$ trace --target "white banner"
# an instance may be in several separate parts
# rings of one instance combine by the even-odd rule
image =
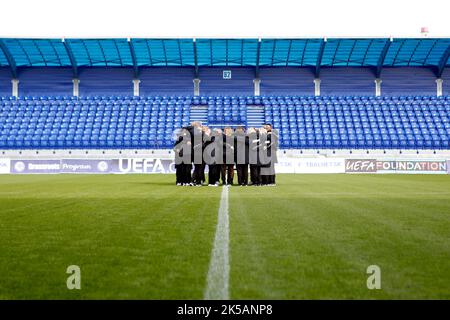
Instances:
[[[9,174],[10,172],[10,159],[8,159],[0,158],[0,174]]]
[[[345,173],[345,158],[279,158],[276,167],[276,172],[279,173]]]
[[[151,158],[89,159],[27,159],[15,160],[0,158],[0,174],[21,174],[92,173],[102,174],[115,173],[123,174],[140,173],[175,173],[174,160],[169,159]],[[279,157],[275,167],[276,173],[290,173],[307,174],[330,173],[421,173],[450,174],[450,160],[435,159],[431,160],[421,160],[415,159],[411,160],[397,159],[359,159],[329,158],[307,158]]]

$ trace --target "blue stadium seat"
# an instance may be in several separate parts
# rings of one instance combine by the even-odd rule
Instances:
[[[375,97],[347,96],[325,96],[321,97],[277,96],[249,97],[227,96],[177,97],[157,96],[153,97],[89,96],[80,98],[44,95],[37,97],[29,96],[17,98],[0,97],[0,148],[172,148],[172,130],[190,122],[190,105],[208,105],[207,117],[209,124],[230,125],[247,124],[247,105],[262,105],[264,112],[264,121],[271,123],[280,131],[280,147],[288,148],[449,148],[450,124],[449,118],[450,97],[409,96]]]

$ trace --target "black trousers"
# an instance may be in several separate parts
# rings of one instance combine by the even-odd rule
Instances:
[[[221,165],[214,164],[210,164],[212,165],[209,165],[208,182],[210,184],[215,184],[219,182],[221,170]]]
[[[248,164],[236,164],[236,167],[238,179],[238,184],[241,185],[247,185],[248,183],[248,172],[249,168]]]
[[[205,183],[205,172],[204,174],[205,168],[205,164],[194,164],[194,170],[193,174],[192,179],[195,184],[202,184],[204,181]]]
[[[183,178],[183,183],[191,183],[192,181],[191,174],[192,168],[192,164],[184,164],[183,167],[184,167]]]
[[[234,175],[234,164],[223,164],[221,167],[221,175],[222,183],[225,184],[231,184],[233,183]]]
[[[175,164],[176,174],[176,184],[183,183],[182,181],[183,179],[182,173],[183,169],[182,168],[182,164],[177,164],[176,166]]]
[[[261,168],[261,180],[263,185],[275,184],[275,166],[274,162],[272,162],[268,165],[266,165]]]
[[[176,183],[191,183],[191,176],[192,164],[180,164],[176,165]]]
[[[274,174],[270,176],[270,182],[271,184],[275,184],[276,183],[275,179],[276,175]]]
[[[206,164],[205,163],[202,163],[202,168],[200,174],[200,179],[202,182],[203,184],[206,180],[205,176],[205,172]]]
[[[261,183],[262,185],[266,185],[271,184],[271,175],[261,175]]]
[[[260,166],[256,165],[250,165],[250,173],[251,181],[253,185],[260,185],[261,183]]]

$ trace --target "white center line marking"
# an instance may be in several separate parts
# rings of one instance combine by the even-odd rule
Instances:
[[[228,186],[224,186],[222,190],[220,205],[218,213],[218,219],[210,264],[207,277],[207,286],[205,291],[204,298],[208,300],[225,300],[229,299],[229,272],[230,268],[229,263],[229,224],[228,201]]]

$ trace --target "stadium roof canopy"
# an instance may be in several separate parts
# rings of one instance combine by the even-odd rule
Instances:
[[[133,67],[137,77],[140,67],[194,67],[198,73],[198,67],[207,66],[246,66],[255,67],[256,73],[262,67],[280,67],[284,66],[301,67],[312,67],[318,77],[321,67],[371,67],[379,77],[383,67],[429,67],[440,77],[445,66],[450,66],[450,38],[419,38],[387,39],[383,38],[335,39],[215,39],[61,39],[22,39],[2,38],[0,42],[0,67],[9,67],[15,78],[19,67],[72,67],[75,77],[80,67]]]

